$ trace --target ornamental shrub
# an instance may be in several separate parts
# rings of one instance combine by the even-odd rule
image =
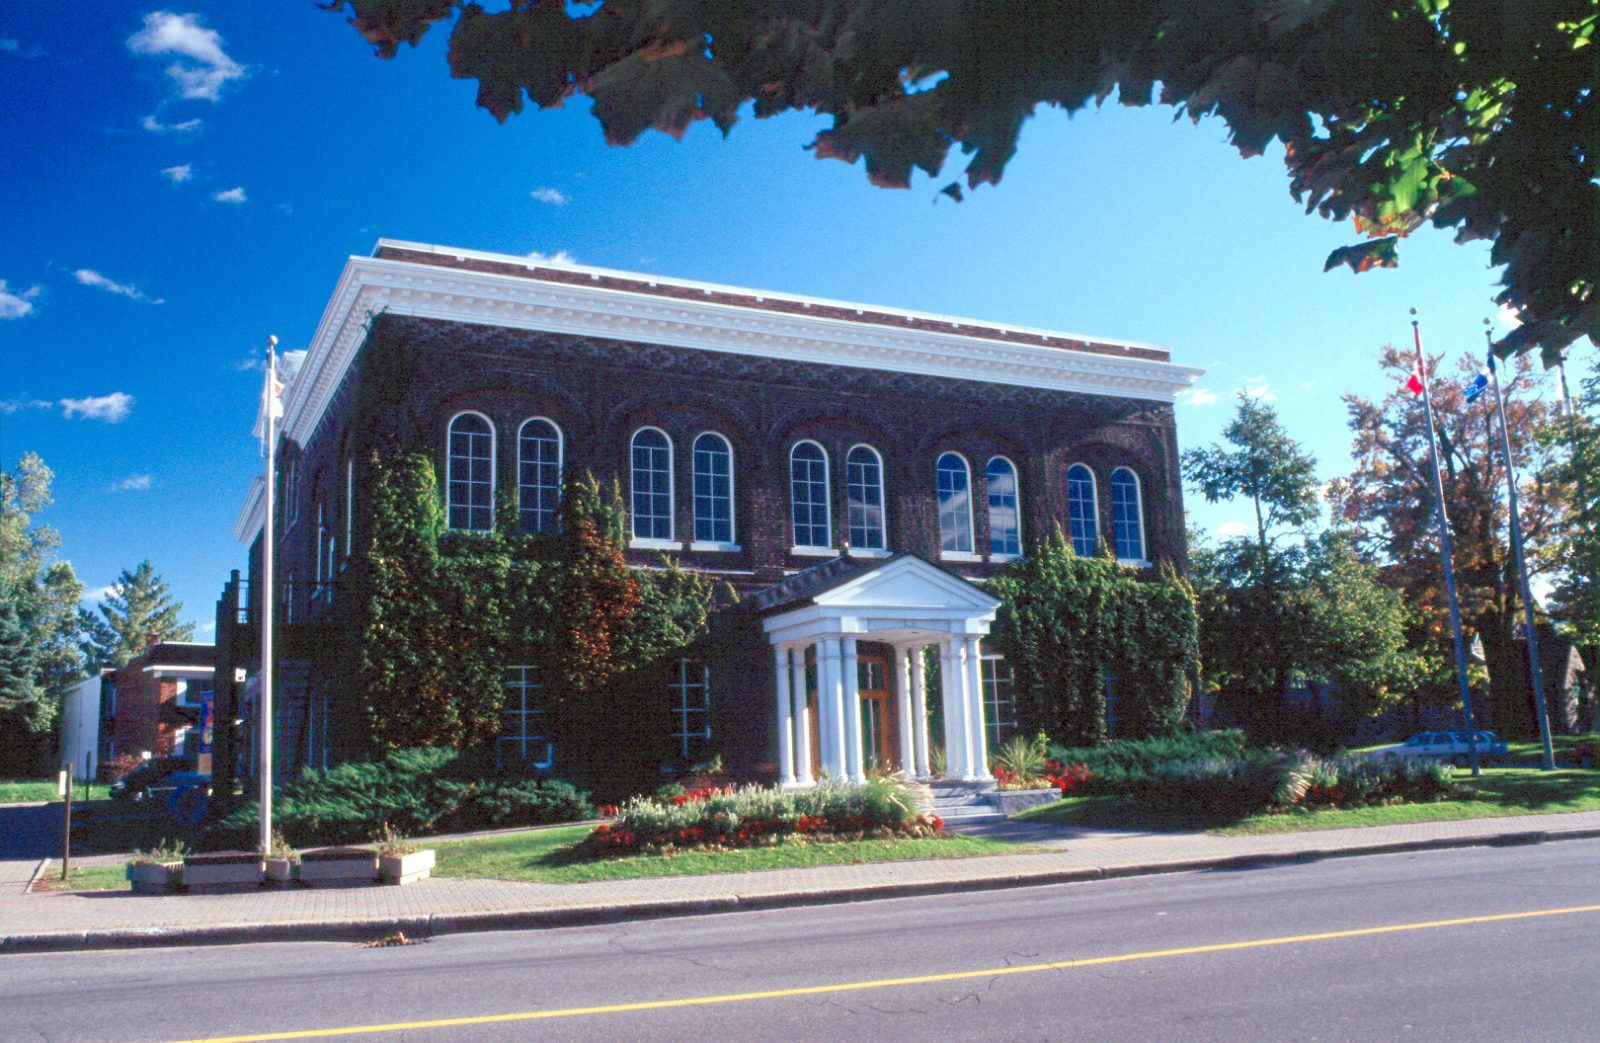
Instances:
[[[750,785],[696,793],[665,800],[637,796],[621,806],[615,820],[597,827],[583,845],[582,851],[592,857],[613,857],[641,852],[716,847],[768,846],[783,842],[938,835],[944,824],[934,816],[919,814],[915,794],[903,784],[889,778],[876,778],[858,786],[826,779],[810,790],[787,791],[775,786]]]
[[[376,835],[386,826],[409,837],[456,830],[543,824],[593,818],[596,811],[588,795],[559,780],[481,774],[454,750],[421,748],[395,751],[380,761],[344,763],[324,770],[305,769],[274,798],[275,824],[285,837],[298,846],[362,842]],[[242,847],[251,847],[260,811],[252,802],[229,814],[214,827],[215,838]]]

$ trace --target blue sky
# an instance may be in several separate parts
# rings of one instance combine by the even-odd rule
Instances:
[[[1399,270],[1322,273],[1326,253],[1355,239],[1351,228],[1304,215],[1289,197],[1280,153],[1241,161],[1218,122],[1174,123],[1168,109],[1040,112],[1002,182],[955,204],[935,192],[958,168],[899,192],[870,187],[861,168],[815,158],[802,148],[822,122],[798,115],[740,122],[728,139],[704,124],[678,142],[654,132],[630,148],[608,148],[582,100],[559,112],[528,112],[502,126],[473,105],[475,83],[449,79],[441,34],[383,63],[340,18],[306,3],[195,3],[166,9],[99,0],[92,4],[10,4],[0,19],[0,393],[0,457],[8,467],[33,450],[56,472],[56,503],[39,518],[62,532],[63,552],[92,592],[147,556],[171,582],[190,619],[207,626],[227,571],[244,565],[230,528],[260,459],[251,436],[260,378],[248,369],[271,333],[288,349],[306,346],[347,255],[369,253],[380,236],[523,254],[563,252],[583,263],[1169,345],[1176,361],[1209,370],[1177,412],[1184,448],[1217,439],[1238,389],[1274,397],[1290,431],[1316,455],[1324,479],[1350,467],[1341,393],[1383,394],[1377,348],[1409,337],[1408,307],[1420,308],[1429,349],[1478,352],[1496,278],[1484,244],[1461,246],[1430,230],[1403,244]],[[1245,518],[1244,505],[1211,507],[1189,496],[1194,521],[1212,530]]]

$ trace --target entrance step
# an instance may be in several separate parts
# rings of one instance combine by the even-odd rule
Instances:
[[[943,784],[930,787],[933,799],[930,811],[948,823],[953,821],[966,822],[999,819],[1006,817],[991,803],[991,790],[987,784]]]

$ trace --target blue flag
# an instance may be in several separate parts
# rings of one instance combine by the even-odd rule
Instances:
[[[1467,389],[1465,395],[1465,401],[1470,404],[1476,402],[1488,387],[1490,376],[1495,370],[1494,354],[1492,348],[1487,351],[1486,364],[1475,377]]]

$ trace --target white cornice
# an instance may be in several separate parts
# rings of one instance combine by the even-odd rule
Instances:
[[[234,535],[238,541],[247,545],[252,543],[264,525],[265,517],[265,477],[259,474],[254,477],[243,506],[234,524]]]
[[[382,313],[654,344],[759,357],[926,375],[1170,403],[1204,371],[1154,360],[999,341],[982,336],[983,324],[972,324],[976,335],[915,330],[598,286],[577,285],[400,260],[352,257],[347,263],[289,393],[283,434],[302,445],[314,432],[364,340],[368,318]]]

